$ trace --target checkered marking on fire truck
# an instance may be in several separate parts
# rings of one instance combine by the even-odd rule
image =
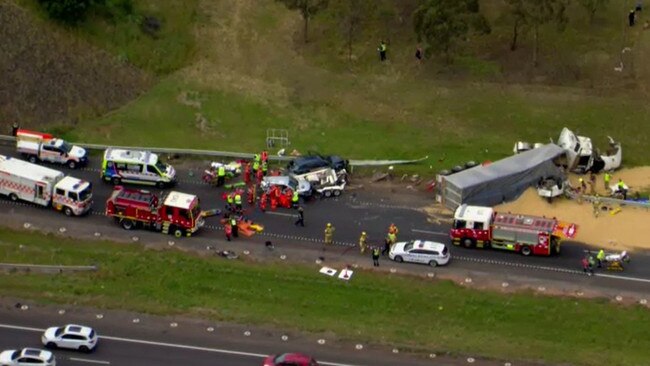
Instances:
[[[28,194],[33,194],[36,192],[35,191],[32,187],[25,185],[20,184],[13,181],[6,180],[2,179],[4,180],[0,180],[0,186],[2,186],[8,188],[8,189],[16,192],[20,192]],[[49,196],[45,195],[44,198],[49,198]]]

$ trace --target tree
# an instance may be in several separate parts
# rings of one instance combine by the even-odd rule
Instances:
[[[449,61],[451,49],[456,41],[461,38],[465,38],[471,30],[481,33],[486,34],[490,32],[490,28],[485,18],[480,14],[478,0],[425,0],[415,11],[413,15],[414,19],[414,27],[419,41],[425,40],[427,44],[425,54],[429,55],[431,51],[444,54]]]
[[[304,23],[304,42],[307,43],[308,41],[308,32],[309,20],[313,18],[317,13],[326,8],[328,4],[328,0],[275,0],[282,3],[289,9],[292,10],[299,10],[302,16]]]
[[[364,22],[366,15],[370,12],[369,5],[372,6],[372,0],[343,0],[343,6],[340,11],[341,26],[343,35],[345,40],[348,53],[348,60],[352,61],[352,50],[354,41],[360,36],[362,23]]]
[[[510,7],[510,13],[514,16],[513,33],[513,37],[511,43],[511,50],[515,50],[517,46],[517,39],[521,25],[526,26],[532,29],[534,45],[533,50],[533,66],[538,67],[539,35],[539,28],[543,25],[549,23],[555,23],[559,30],[563,30],[568,20],[566,15],[566,11],[568,0],[507,0]]]
[[[94,4],[95,0],[38,0],[39,3],[44,9],[50,18],[69,24],[76,24],[84,20],[87,13]]]
[[[588,13],[589,15],[589,19],[590,23],[593,23],[597,10],[603,8],[607,4],[609,0],[579,0],[579,2],[585,9]]]

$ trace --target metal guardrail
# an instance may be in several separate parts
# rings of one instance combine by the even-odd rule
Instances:
[[[208,150],[169,148],[151,147],[116,146],[112,145],[92,144],[75,142],[71,142],[71,144],[93,150],[104,150],[110,148],[140,150],[146,150],[158,153],[192,155],[202,156],[221,157],[225,157],[243,159],[253,159],[255,154],[247,153],[233,152]],[[289,161],[293,159],[293,156],[279,156],[269,155],[269,160],[278,161]],[[0,135],[0,141],[14,141],[17,139],[14,136]]]
[[[601,196],[597,197],[590,195],[582,195],[582,200],[592,203],[598,199],[601,203],[605,203],[610,204],[622,206],[629,206],[641,208],[650,209],[650,203],[639,202],[635,201],[627,200],[623,200],[610,197]],[[578,194],[574,192],[565,191],[565,193],[569,198],[574,199],[578,199]]]
[[[95,271],[98,269],[97,266],[77,266],[55,265],[22,264],[6,263],[0,263],[0,270],[32,271],[38,272],[55,273],[69,272],[86,271]]]

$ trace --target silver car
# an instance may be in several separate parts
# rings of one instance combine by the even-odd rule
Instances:
[[[267,176],[263,178],[261,184],[261,188],[266,192],[268,192],[272,186],[278,186],[283,189],[289,188],[293,191],[297,191],[300,196],[310,196],[312,193],[312,189],[310,183],[306,180],[299,177],[295,178],[291,176]]]

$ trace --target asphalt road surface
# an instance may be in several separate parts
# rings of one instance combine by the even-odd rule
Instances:
[[[441,354],[432,359],[429,355],[416,356],[406,353],[394,353],[390,348],[381,350],[370,347],[357,348],[355,344],[344,344],[329,340],[325,343],[319,343],[314,339],[292,334],[284,341],[280,335],[271,332],[225,324],[209,324],[189,319],[173,319],[112,311],[103,311],[101,320],[97,316],[97,310],[81,308],[69,308],[63,314],[60,308],[49,306],[31,307],[25,310],[3,304],[0,308],[0,350],[28,347],[42,348],[40,337],[44,328],[69,324],[79,324],[91,326],[97,331],[100,337],[97,349],[89,354],[66,350],[54,350],[58,366],[108,365],[125,366],[179,366],[261,366],[266,355],[287,352],[302,352],[313,356],[324,366],[386,366],[463,365],[467,364],[466,358],[451,358]],[[503,365],[504,361],[476,359],[475,364],[489,366]],[[245,335],[242,329],[251,329],[249,335]],[[133,322],[134,317],[138,317],[138,323]]]
[[[265,226],[264,232],[252,240],[268,240],[308,244],[315,249],[321,249],[325,224],[331,222],[336,229],[334,237],[336,246],[342,248],[355,246],[361,231],[367,231],[370,244],[380,245],[390,223],[395,223],[400,229],[399,240],[424,239],[448,242],[448,225],[429,222],[427,215],[418,209],[429,203],[421,193],[413,193],[413,200],[396,202],[389,196],[381,196],[376,192],[360,190],[344,193],[340,198],[326,199],[315,199],[304,203],[306,227],[296,227],[293,223],[295,219],[293,211],[285,209],[264,213],[254,208],[248,209],[247,216]],[[580,270],[579,260],[583,255],[584,246],[575,242],[565,242],[560,256],[550,257],[524,257],[520,255],[501,251],[471,250],[451,246],[452,266],[462,262],[464,266],[493,265],[488,271],[502,271],[506,268],[530,273],[533,277],[545,271],[547,275],[562,276],[568,281],[573,281]],[[77,218],[64,218],[77,225],[85,225],[97,227],[118,226],[103,215],[104,203],[112,191],[113,186],[100,180],[100,157],[92,157],[89,166],[78,170],[70,170],[61,166],[47,165],[94,184],[94,206],[90,215]],[[632,261],[621,273],[599,272],[601,282],[608,287],[650,292],[650,252],[634,252],[632,256]],[[178,185],[172,189],[197,195],[201,200],[202,209],[223,208],[225,203],[221,198],[221,190],[201,182],[202,167],[191,168],[177,167]],[[34,221],[47,221],[62,215],[50,209],[27,204],[15,204],[2,196],[0,204],[5,207],[10,206],[14,212],[32,216]],[[203,242],[207,239],[223,239],[217,216],[206,219],[206,227],[194,237],[178,240],[187,244]],[[0,154],[17,157],[13,146],[0,146]],[[161,192],[153,188],[144,188]]]

